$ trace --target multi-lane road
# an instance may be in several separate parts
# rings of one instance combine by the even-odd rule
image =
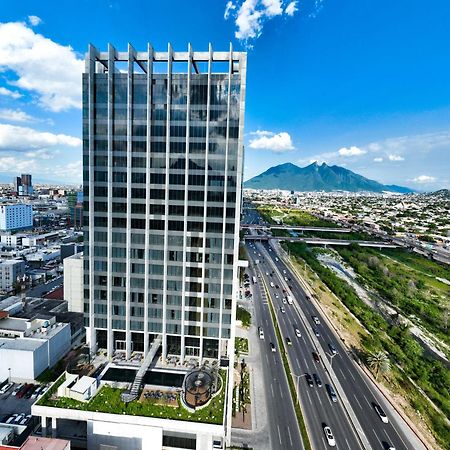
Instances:
[[[326,425],[330,427],[336,442],[336,448],[347,449],[369,448],[386,450],[391,446],[397,450],[419,448],[417,442],[410,442],[397,422],[398,418],[391,415],[385,401],[361,372],[314,305],[289,267],[268,243],[246,243],[250,261],[250,275],[256,277],[258,287],[254,286],[255,324],[264,330],[264,337],[261,341],[261,358],[266,361],[264,373],[268,406],[273,416],[268,418],[271,425],[272,448],[302,448],[291,446],[286,428],[288,422],[290,436],[299,434],[295,422],[289,421],[289,416],[294,414],[289,392],[278,355],[279,351],[265,294],[267,289],[275,308],[277,321],[284,340],[290,339],[292,345],[286,345],[292,373],[296,381],[301,405],[314,450],[329,447],[322,428]],[[385,424],[375,411],[374,404],[380,405],[387,414],[389,422]],[[322,386],[315,382],[311,388],[307,381],[306,373],[319,376]],[[338,394],[338,402],[333,402],[326,388],[326,384],[332,385]],[[332,368],[330,369],[331,352],[329,343],[335,348],[337,353],[332,359]],[[289,305],[286,300],[288,294],[293,298],[293,304]],[[277,352],[273,353],[270,347],[271,342],[277,346]],[[319,354],[319,361],[314,360],[312,352]],[[282,415],[278,408],[279,403],[285,411]],[[301,337],[296,337],[295,328],[300,331]],[[317,317],[320,324],[315,323],[313,317]]]
[[[272,321],[266,292],[261,282],[253,284],[254,314],[253,321],[264,327],[264,339],[260,339],[259,353],[261,357],[264,382],[270,441],[270,448],[274,450],[304,449],[300,434],[293,404],[289,391],[288,383],[279,351],[273,352],[270,347],[270,343],[276,343],[276,335]],[[258,277],[258,273],[251,271],[252,276]]]

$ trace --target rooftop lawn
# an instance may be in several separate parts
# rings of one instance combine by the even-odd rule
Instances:
[[[186,410],[181,404],[180,398],[178,396],[178,407],[155,404],[155,400],[149,399],[141,402],[137,399],[127,404],[122,401],[120,396],[124,389],[113,388],[107,385],[103,385],[98,392],[90,401],[85,403],[65,397],[54,398],[53,395],[57,388],[64,380],[63,376],[55,383],[51,390],[39,400],[38,405],[43,406],[99,412],[114,414],[122,414],[179,420],[219,424],[223,423],[225,393],[227,384],[223,385],[226,378],[226,371],[221,369],[219,373],[221,379],[222,389],[220,393],[212,399],[207,406],[192,413]]]

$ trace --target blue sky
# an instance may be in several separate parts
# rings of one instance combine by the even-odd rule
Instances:
[[[205,50],[210,41],[217,50],[227,49],[231,40],[235,49],[248,51],[245,178],[253,176],[275,164],[292,162],[303,166],[315,160],[343,166],[381,182],[405,185],[422,190],[450,187],[450,60],[447,53],[450,40],[450,2],[446,0],[423,1],[419,0],[240,0],[152,1],[86,0],[68,1],[2,0],[0,23],[0,172],[2,180],[24,171],[31,172],[36,179],[81,182],[81,163],[80,74],[83,69],[83,58],[89,42],[104,50],[108,42],[123,50],[130,41],[136,49],[144,49],[148,41],[158,50],[166,50],[169,40],[175,49],[185,50],[189,41],[196,50]]]

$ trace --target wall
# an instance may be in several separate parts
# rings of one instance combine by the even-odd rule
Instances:
[[[68,301],[68,310],[71,312],[76,312],[83,313],[83,258],[75,257],[69,257],[64,259],[64,299]]]
[[[8,368],[11,368],[11,378],[14,380],[34,380],[34,364],[33,351],[21,351],[13,349],[4,349],[0,348],[0,381],[6,380],[9,376]]]

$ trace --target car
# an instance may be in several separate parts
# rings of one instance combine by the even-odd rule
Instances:
[[[290,346],[292,345],[292,342],[290,338],[288,337],[287,336],[286,341],[287,345]]]
[[[285,309],[282,305],[280,308],[281,313],[285,314],[283,313],[285,313]]]
[[[320,358],[318,354],[314,351],[312,353],[313,358],[315,362],[320,362]]]
[[[285,276],[284,279],[287,283],[288,279],[287,276],[286,278]]]
[[[266,276],[269,276],[269,274],[270,273],[266,272]]]
[[[305,378],[309,386],[309,387],[313,387],[314,386],[313,382],[313,379],[309,373],[305,373]]]
[[[34,399],[38,397],[43,389],[43,386],[39,386],[33,393],[31,396],[31,399]]]
[[[329,343],[328,346],[332,355],[336,355],[337,353],[337,351],[333,344]]]
[[[280,286],[277,284],[275,286],[276,289],[279,289]]]
[[[316,337],[320,337],[320,333],[318,329],[317,328],[313,328],[313,331]]]
[[[30,389],[28,389],[28,390],[24,396],[25,399],[30,399],[33,393],[37,388],[39,386],[35,385],[32,385]]]
[[[286,274],[286,270],[283,270],[283,273]]]
[[[275,353],[276,352],[276,348],[274,344],[273,344],[271,341],[270,346],[271,351]]]
[[[283,304],[287,304],[287,301],[285,297],[284,296],[282,300]]]
[[[323,428],[323,430],[329,446],[331,447],[335,447],[336,446],[336,442],[330,427],[326,425],[324,425]]]
[[[325,386],[329,396],[332,402],[337,402],[337,396],[335,391],[332,385],[326,384]]]
[[[318,387],[322,387],[322,382],[320,378],[317,374],[314,373],[313,376],[313,378],[315,382]]]
[[[387,416],[383,410],[380,406],[374,403],[373,406],[376,412],[380,418],[383,423],[388,423],[389,421]]]
[[[297,328],[295,328],[295,333],[298,338],[301,338],[301,333],[299,329]]]
[[[264,338],[264,333],[262,327],[258,327],[259,337],[262,341]]]
[[[278,257],[275,257],[275,260],[278,262],[279,261]]]
[[[279,297],[279,295],[277,294],[275,294],[275,298],[278,299]]]
[[[22,389],[23,385],[24,384],[20,384],[13,390],[12,395],[15,396],[16,396],[21,389]]]
[[[0,395],[2,395],[6,393],[9,389],[11,389],[14,384],[15,383],[7,383],[7,384],[3,386],[0,390]]]
[[[320,325],[320,321],[318,317],[316,316],[312,316],[313,320],[316,325]]]

